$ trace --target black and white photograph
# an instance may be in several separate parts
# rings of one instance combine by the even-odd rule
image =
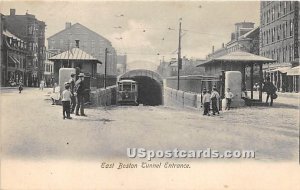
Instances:
[[[300,48],[299,1],[227,1],[223,0],[205,1],[148,1],[54,0],[0,0],[0,67],[1,85],[0,96],[1,158],[0,189],[176,189],[285,190],[300,190],[299,171],[300,158],[299,111],[300,71],[299,60]]]

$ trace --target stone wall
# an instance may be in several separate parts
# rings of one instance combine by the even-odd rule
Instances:
[[[94,90],[90,93],[90,98],[92,106],[108,106],[115,105],[116,103],[116,86],[111,86],[104,89],[103,88]]]

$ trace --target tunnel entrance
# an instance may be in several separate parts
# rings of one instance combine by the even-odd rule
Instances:
[[[162,87],[160,83],[159,83],[155,80],[149,77],[145,76],[137,76],[132,78],[138,83],[138,103],[141,104],[145,105],[154,106],[161,105],[162,103]]]
[[[120,80],[125,79],[131,79],[137,82],[138,84],[138,96],[137,100],[138,104],[141,104],[151,106],[155,106],[162,105],[163,103],[163,82],[161,76],[155,72],[149,70],[139,69],[137,70],[132,70],[124,74],[119,77]]]

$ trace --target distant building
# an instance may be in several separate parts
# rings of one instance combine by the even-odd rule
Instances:
[[[25,15],[16,15],[16,9],[10,9],[10,15],[4,16],[4,20],[6,29],[27,44],[27,49],[28,53],[27,54],[25,64],[26,62],[26,71],[24,77],[25,77],[24,81],[25,85],[32,86],[38,86],[39,82],[43,77],[44,71],[45,35],[45,28],[46,26],[44,22],[36,19],[34,15],[26,13]]]
[[[48,38],[48,50],[57,50],[63,52],[71,49],[76,47],[75,41],[78,40],[80,41],[80,49],[94,57],[99,60],[104,64],[97,66],[97,73],[104,74],[105,66],[105,49],[108,48],[107,61],[107,75],[117,75],[117,58],[115,49],[112,46],[111,42],[102,36],[93,31],[86,27],[78,23],[72,25],[70,22],[67,22],[65,28],[61,31],[53,35]]]
[[[117,75],[119,75],[124,74],[127,70],[127,55],[118,55],[117,58]]]
[[[262,1],[260,11],[260,23],[261,27],[260,32],[260,55],[277,60],[277,64],[270,64],[265,67],[265,70],[268,75],[270,75],[272,82],[276,85],[279,90],[286,91],[299,91],[299,77],[298,75],[287,77],[287,68],[290,68],[299,65],[299,56],[300,52],[299,43],[300,36],[299,29],[300,31],[299,18],[299,1]]]
[[[54,62],[49,60],[50,57],[52,57],[57,54],[56,52],[52,52],[48,50],[46,50],[45,53],[45,58],[44,67],[45,65],[44,72],[44,77],[46,84],[48,87],[52,85],[54,76]]]
[[[240,22],[235,24],[235,30],[236,31],[231,34],[231,41],[225,44],[223,43],[221,48],[220,48],[216,50],[214,46],[212,48],[212,53],[211,53],[207,55],[207,59],[210,59],[219,57],[227,54],[231,52],[240,51],[242,51],[254,54],[259,55],[259,27],[254,28],[254,23],[250,22]]]
[[[189,59],[185,57],[183,57],[182,60],[182,69],[180,70],[180,74],[181,76],[188,75],[203,75],[204,73],[204,68],[199,67],[195,67],[206,60],[198,59]],[[177,60],[176,58],[172,58],[169,62],[167,62],[164,60],[161,61],[159,66],[157,67],[157,71],[161,76],[165,78],[178,75],[178,69]]]

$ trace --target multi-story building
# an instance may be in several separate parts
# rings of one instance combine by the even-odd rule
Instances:
[[[1,86],[14,86],[18,84],[22,81],[22,83],[24,83],[26,64],[27,46],[25,42],[13,34],[4,27],[1,36],[2,41],[1,52],[2,56],[1,57]]]
[[[79,48],[99,60],[103,63],[102,65],[98,64],[97,69],[97,73],[104,74],[105,70],[105,49],[108,48],[107,59],[107,66],[106,70],[108,75],[117,75],[117,58],[115,49],[112,46],[111,42],[102,36],[93,31],[86,27],[78,23],[72,25],[70,22],[67,22],[63,30],[53,35],[48,38],[48,50],[58,50],[62,52],[69,50],[76,47],[75,41],[78,40],[80,41],[80,46]]]
[[[258,55],[259,53],[259,27],[254,27],[254,23],[250,22],[240,22],[235,24],[235,30],[236,31],[231,34],[231,41],[225,44],[223,43],[221,48],[215,50],[214,45],[212,48],[212,53],[211,53],[207,55],[207,59],[210,59],[219,57],[227,54],[231,52],[239,51],[243,51]]]
[[[117,55],[117,75],[120,75],[125,73],[127,68],[127,55]]]
[[[34,15],[26,13],[25,15],[16,15],[16,9],[10,9],[10,15],[4,16],[5,21],[5,25],[8,31],[9,31],[22,40],[27,44],[27,48],[28,52],[26,58],[26,72],[24,76],[25,77],[24,81],[25,85],[32,86],[38,86],[39,82],[43,77],[44,71],[44,63],[45,41],[45,28],[46,26],[44,22],[36,19]]]
[[[300,36],[299,29],[300,31],[299,18],[299,1],[262,1],[260,9],[260,55],[277,60],[277,64],[269,64],[265,69],[266,73],[270,75],[271,79],[276,86],[279,90],[288,91],[296,91],[293,87],[299,85],[299,75],[297,79],[288,77],[286,75],[287,68],[293,67],[299,65],[299,56],[300,52],[299,43]],[[296,82],[298,85],[292,85]]]

